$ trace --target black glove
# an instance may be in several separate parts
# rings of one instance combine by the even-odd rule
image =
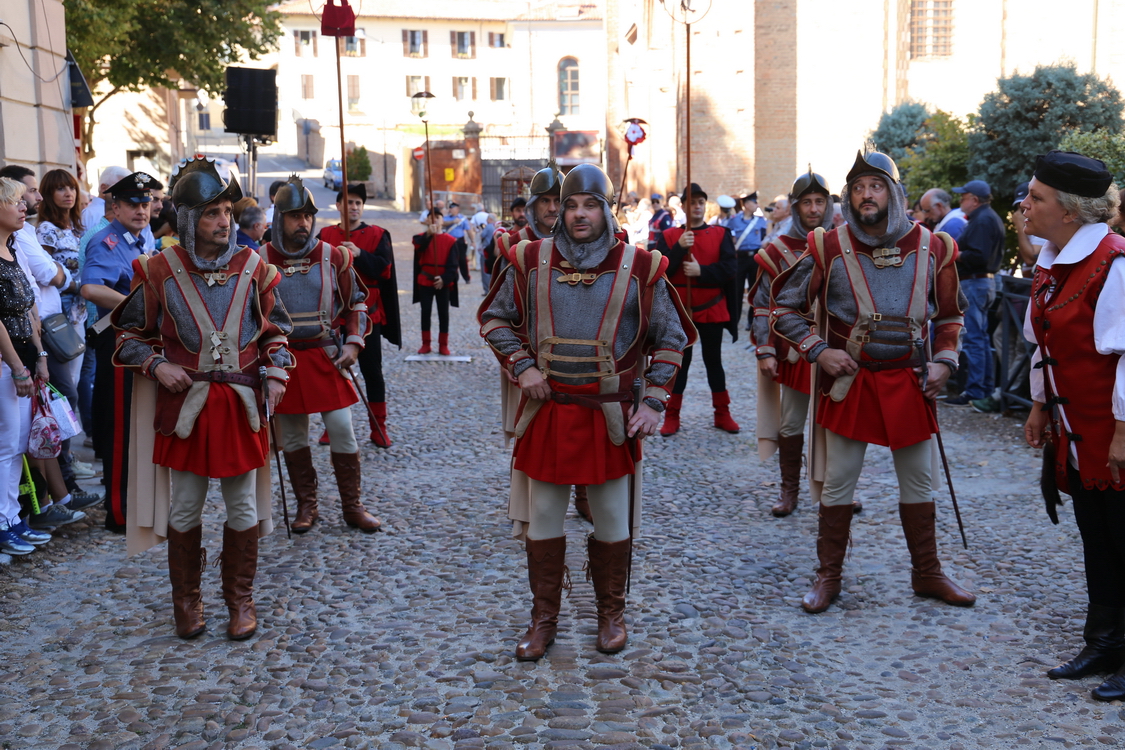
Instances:
[[[1043,452],[1043,462],[1041,471],[1040,486],[1045,503],[1046,511],[1053,524],[1058,525],[1059,521],[1057,508],[1063,504],[1056,481],[1056,447],[1053,441],[1049,438],[1045,440]]]

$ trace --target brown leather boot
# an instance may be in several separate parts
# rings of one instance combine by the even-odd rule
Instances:
[[[853,505],[849,504],[840,506],[827,506],[823,505],[819,506],[817,549],[819,566],[816,572],[817,576],[812,588],[803,599],[802,606],[808,613],[818,613],[826,610],[841,591],[842,568],[850,537],[850,526],[853,513]]]
[[[585,485],[574,485],[574,502],[576,511],[588,522],[593,523],[593,519],[588,499],[587,489]]]
[[[299,534],[308,532],[319,517],[317,496],[318,478],[312,463],[311,448],[305,447],[291,452],[283,452],[290,480],[290,484],[297,502],[296,514],[290,525],[292,531]]]
[[[924,597],[936,598],[956,606],[972,606],[976,600],[976,596],[963,589],[943,574],[937,554],[935,534],[935,507],[934,502],[899,504],[901,522],[912,560],[911,582],[914,593]]]
[[[223,548],[221,559],[222,592],[229,612],[228,637],[232,640],[245,640],[253,635],[257,626],[256,610],[252,595],[258,556],[258,524],[243,531],[235,531],[224,524]]]
[[[527,539],[525,544],[527,557],[529,583],[533,601],[530,625],[515,649],[516,659],[523,661],[534,661],[543,657],[547,648],[555,639],[562,592],[569,574],[565,564],[566,536],[539,540]]]
[[[673,435],[680,430],[680,414],[683,396],[682,394],[672,394],[669,399],[665,407],[663,421],[660,431],[660,435],[665,437]]]
[[[624,619],[625,595],[631,539],[610,543],[601,542],[590,535],[588,539],[588,577],[592,582],[595,590],[598,619],[598,635],[596,645],[597,650],[603,653],[617,653],[626,646],[627,634]]]
[[[368,533],[374,533],[381,528],[381,520],[368,513],[360,499],[361,476],[360,471],[360,458],[358,452],[353,454],[331,453],[331,457],[341,501],[342,516],[347,525]]]
[[[778,451],[781,480],[779,499],[772,508],[772,514],[776,517],[784,517],[792,513],[797,507],[799,496],[800,477],[802,464],[804,439],[803,434],[786,437],[778,436]]]
[[[201,578],[203,569],[206,565],[206,552],[201,546],[202,527],[198,526],[186,532],[180,532],[168,526],[168,551],[169,573],[172,589],[173,609],[176,635],[184,639],[194,638],[206,630],[201,590]]]

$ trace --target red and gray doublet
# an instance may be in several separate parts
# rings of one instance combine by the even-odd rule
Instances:
[[[663,247],[658,241],[657,248],[662,252],[666,252],[670,260],[671,271],[669,278],[689,310],[694,323],[729,323],[732,319],[729,289],[732,285],[736,263],[736,258],[729,231],[725,227],[710,225],[693,229],[694,243],[690,249],[680,248],[677,243],[685,231],[685,227],[673,227],[662,232]],[[691,279],[689,292],[689,280],[683,270],[682,261],[689,251],[700,266],[700,275]]]
[[[176,394],[163,387],[157,391],[153,463],[206,477],[235,477],[264,466],[268,457],[268,437],[257,394],[261,384],[259,367],[267,367],[267,376],[284,381],[293,362],[285,344],[291,325],[283,305],[278,304],[274,293],[280,279],[276,268],[264,262],[252,249],[240,247],[225,266],[215,271],[200,271],[186,250],[178,244],[154,256],[134,259],[133,290],[113,314],[113,322],[120,332],[113,362],[155,380],[154,368],[165,361],[181,366],[195,382],[189,389]]]
[[[816,230],[808,236],[808,253],[776,278],[772,287],[777,306],[773,330],[812,363],[828,347],[844,350],[861,366],[856,375],[833,378],[821,370],[819,377],[820,402],[816,422],[834,433],[853,440],[887,446],[895,450],[928,440],[937,428],[932,411],[926,403],[912,368],[926,362],[924,343],[929,326],[933,324],[933,361],[957,364],[963,309],[955,265],[956,245],[947,234],[934,234],[917,224],[891,248],[875,248],[859,242],[846,225],[830,231]],[[817,300],[825,315],[824,336],[812,330],[811,315]]]
[[[1098,352],[1099,347],[1106,347],[1112,352],[1120,346],[1121,335],[1095,337],[1095,314],[1112,265],[1125,255],[1125,239],[1109,230],[1090,254],[1076,262],[1054,262],[1047,270],[1037,266],[1033,282],[1028,318],[1041,354],[1035,366],[1043,369],[1043,386],[1046,408],[1054,407],[1053,438],[1056,448],[1056,483],[1061,490],[1069,487],[1067,463],[1075,467],[1084,489],[1125,491],[1125,472],[1120,472],[1121,480],[1113,481],[1107,461],[1107,452],[1116,431],[1115,401],[1119,400],[1120,354]],[[1098,338],[1117,338],[1110,345]],[[1090,228],[1102,232],[1103,225]]]
[[[277,266],[281,273],[277,291],[293,321],[293,331],[289,338],[296,365],[284,398],[277,408],[278,415],[298,415],[328,412],[350,407],[358,401],[358,394],[336,367],[331,356],[338,351],[331,334],[334,321],[342,320],[344,329],[342,344],[353,344],[362,349],[371,324],[367,314],[367,291],[353,270],[351,253],[318,240],[310,250],[295,257],[282,252],[272,243],[267,243],[259,251],[268,262]]]
[[[796,263],[807,247],[807,239],[781,235],[760,249],[755,255],[755,260],[760,269],[756,282],[749,292],[753,308],[753,319],[750,337],[756,346],[758,358],[768,355],[777,359],[777,376],[773,379],[782,385],[807,395],[811,392],[811,365],[795,348],[771,330],[770,323],[771,303],[770,294],[772,282],[781,273]]]
[[[640,457],[639,441],[626,441],[625,427],[634,399],[634,380],[644,377],[646,404],[662,411],[685,349],[695,331],[677,298],[670,294],[664,276],[667,259],[617,240],[600,264],[581,273],[569,264],[549,240],[520,243],[512,254],[514,261],[481,306],[482,334],[514,377],[533,366],[540,368],[559,400],[541,401],[522,397],[517,417],[513,467],[535,480],[558,485],[598,485],[633,473]]]

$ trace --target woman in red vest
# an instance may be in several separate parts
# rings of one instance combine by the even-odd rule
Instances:
[[[668,276],[691,315],[699,334],[699,343],[711,392],[714,411],[714,426],[730,433],[738,433],[740,428],[730,415],[729,406],[730,402],[721,355],[723,330],[729,331],[734,342],[738,338],[739,296],[735,286],[737,260],[729,228],[705,223],[707,195],[697,184],[692,182],[690,202],[686,188],[681,199],[689,211],[691,228],[675,227],[665,230],[657,236],[656,250],[669,258]],[[666,408],[661,436],[674,435],[680,428],[680,410],[695,346],[691,346],[685,351],[682,365]]]
[[[1091,693],[1096,700],[1109,701],[1125,699],[1125,371],[1121,370],[1125,338],[1125,241],[1105,224],[1118,212],[1118,190],[1103,162],[1074,153],[1054,151],[1039,157],[1027,196],[1022,203],[1027,233],[1047,239],[1039,255],[1025,325],[1025,335],[1039,346],[1033,358],[1032,392],[1033,406],[1025,427],[1025,438],[1032,447],[1045,447],[1042,483],[1049,516],[1057,523],[1058,490],[1072,495],[1074,515],[1082,537],[1089,605],[1083,634],[1086,645],[1078,655],[1046,673],[1053,679],[1078,679],[1095,673],[1115,673]]]
[[[425,232],[414,236],[412,240],[415,250],[415,277],[413,303],[421,303],[421,325],[422,345],[418,351],[419,355],[431,353],[431,318],[433,303],[437,303],[439,326],[439,354],[446,357],[451,353],[448,347],[449,307],[459,306],[456,282],[459,270],[466,282],[470,281],[467,266],[465,241],[442,231],[442,213],[435,210]]]

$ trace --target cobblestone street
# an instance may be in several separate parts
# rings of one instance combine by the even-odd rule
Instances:
[[[404,362],[419,345],[417,307],[410,305],[410,236],[418,226],[410,215],[368,211],[367,220],[387,225],[395,239],[405,347],[384,350],[392,447],[381,451],[363,439],[364,496],[386,532],[368,536],[343,526],[327,447],[313,446],[321,481],[321,520],[310,533],[287,540],[276,504],[277,532],[262,541],[256,588],[260,630],[245,643],[227,641],[218,571],[208,566],[203,583],[209,630],[194,641],[181,641],[173,632],[165,545],[128,559],[123,538],[102,530],[102,512],[60,531],[44,551],[0,569],[0,746],[7,748],[363,748],[453,750],[527,748],[978,748],[1123,746],[1125,709],[1089,698],[1100,678],[1052,683],[1044,671],[1079,650],[1086,603],[1080,543],[1068,502],[1059,527],[1051,526],[1038,493],[1039,455],[1022,444],[1022,420],[939,407],[969,542],[963,550],[947,491],[938,496],[938,544],[948,574],[980,597],[971,610],[913,597],[890,452],[871,447],[857,494],[866,508],[855,520],[842,597],[824,614],[809,616],[799,608],[815,567],[816,514],[806,495],[794,516],[775,520],[776,462],[759,463],[754,434],[756,365],[743,333],[723,350],[740,435],[715,430],[701,361],[692,371],[680,434],[646,443],[644,524],[637,545],[628,611],[629,646],[617,656],[597,653],[593,590],[582,571],[588,524],[571,511],[567,523],[573,592],[563,603],[559,637],[540,663],[518,663],[511,654],[531,610],[524,553],[506,517],[508,452],[500,442],[497,367],[474,322],[482,291],[476,271],[452,314],[451,349],[474,357],[472,363]],[[212,561],[219,555],[223,508],[214,482],[203,533]],[[353,410],[358,433],[367,438],[366,419],[359,404]]]

